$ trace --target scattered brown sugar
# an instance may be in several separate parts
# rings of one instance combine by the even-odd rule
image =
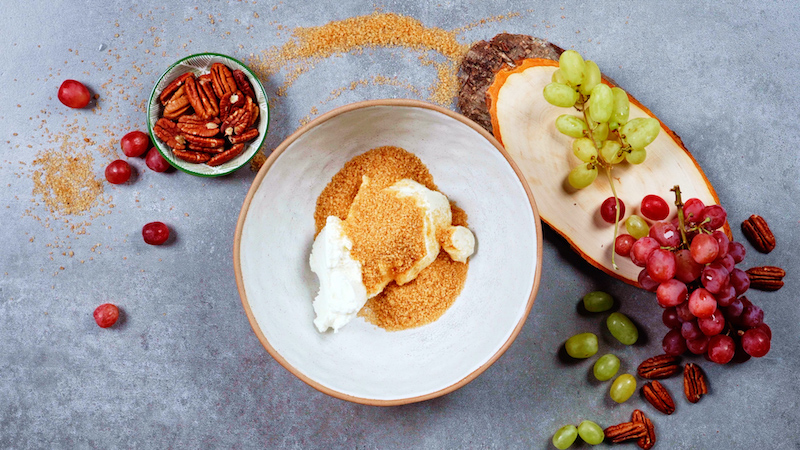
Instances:
[[[379,258],[392,271],[403,272],[425,253],[423,239],[392,240],[391,236],[421,236],[421,232],[412,231],[423,227],[423,216],[410,199],[401,200],[381,191],[402,179],[411,179],[433,190],[437,190],[429,171],[418,157],[398,147],[380,147],[354,157],[334,176],[318,198],[314,216],[317,234],[325,225],[327,217],[334,216],[344,220],[345,231],[353,242],[352,257],[360,261],[370,260],[371,264],[362,264],[364,270],[363,279],[368,291],[383,279],[380,268],[372,263]],[[455,262],[443,250],[434,262],[420,273],[416,279],[401,286],[391,281],[380,294],[369,300],[359,315],[375,325],[391,331],[412,328],[435,321],[451,306],[460,293],[466,279],[468,264]],[[467,214],[450,202],[454,225],[467,226]],[[368,177],[368,183],[359,194],[364,177]],[[375,227],[379,223],[383,227]]]

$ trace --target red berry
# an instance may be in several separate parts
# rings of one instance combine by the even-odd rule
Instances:
[[[170,164],[166,161],[157,149],[154,147],[148,151],[146,158],[146,165],[152,170],[156,172],[164,172],[170,168]]]
[[[616,237],[615,244],[615,251],[618,255],[626,257],[630,255],[631,248],[636,241],[637,240],[630,235],[626,234],[622,234]]]
[[[161,222],[152,222],[145,225],[142,230],[142,235],[145,242],[151,245],[162,245],[169,237],[170,232],[168,226]]]
[[[118,307],[110,303],[100,305],[96,308],[93,314],[96,323],[102,328],[106,328],[110,327],[116,323],[119,317],[119,311]]]
[[[120,141],[121,147],[125,155],[129,157],[137,157],[145,153],[150,147],[150,139],[148,135],[138,130],[127,133]]]
[[[88,89],[81,83],[75,80],[65,80],[61,85],[58,91],[58,98],[61,103],[71,108],[83,108],[88,105],[91,99],[91,96]]]
[[[649,219],[658,221],[666,218],[669,213],[669,207],[665,200],[656,195],[646,195],[642,201],[640,209],[642,215]]]
[[[602,204],[600,209],[601,215],[604,221],[611,224],[615,223],[617,207],[616,209],[616,201],[614,197],[608,197]],[[620,208],[619,213],[619,217],[620,221],[624,216],[625,212],[625,206],[622,200],[618,199]]]
[[[113,184],[122,184],[129,180],[132,171],[130,166],[125,160],[114,160],[105,168],[105,176],[108,181]]]

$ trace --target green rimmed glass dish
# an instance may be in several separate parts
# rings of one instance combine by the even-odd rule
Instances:
[[[147,127],[153,143],[160,153],[173,167],[192,175],[206,177],[215,177],[229,174],[237,170],[249,162],[256,154],[263,144],[268,130],[270,115],[266,91],[257,76],[241,61],[226,55],[208,52],[190,55],[179,60],[173,64],[160,76],[151,93],[147,108]],[[203,164],[189,163],[176,157],[169,146],[155,135],[153,129],[156,122],[163,114],[163,105],[159,102],[158,97],[162,90],[177,77],[187,72],[192,72],[198,76],[209,72],[211,65],[218,62],[226,65],[232,70],[241,69],[248,78],[253,88],[260,111],[259,121],[257,127],[259,135],[256,139],[245,144],[245,148],[241,154],[230,161],[214,167]]]

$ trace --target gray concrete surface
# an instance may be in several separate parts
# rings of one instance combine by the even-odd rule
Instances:
[[[591,419],[604,426],[627,420],[633,408],[643,408],[652,417],[658,432],[658,448],[738,449],[755,448],[800,449],[798,335],[799,198],[797,81],[800,10],[796,2],[474,2],[312,2],[308,1],[148,2],[130,3],[122,1],[7,2],[3,4],[0,133],[2,139],[0,229],[0,448],[551,448],[551,434],[562,425]],[[627,349],[601,334],[602,350],[618,353],[627,372],[660,349],[661,312],[652,295],[611,279],[580,260],[556,234],[546,229],[542,285],[528,321],[510,350],[473,383],[444,397],[403,407],[383,408],[354,405],[319,393],[288,373],[265,352],[249,326],[237,294],[232,267],[232,237],[240,205],[255,174],[245,168],[223,179],[200,179],[180,173],[158,174],[148,171],[143,160],[132,160],[138,171],[136,182],[104,189],[114,206],[93,209],[104,212],[79,235],[54,218],[32,191],[35,155],[60,145],[52,141],[69,132],[78,143],[86,133],[92,142],[77,154],[92,154],[98,178],[112,155],[101,152],[129,130],[145,128],[142,106],[156,77],[176,58],[199,51],[219,51],[242,59],[287,41],[290,29],[370,13],[376,9],[413,16],[427,25],[451,29],[500,14],[520,14],[469,29],[460,36],[467,43],[505,31],[534,34],[586,54],[681,136],[715,186],[735,225],[754,212],[768,218],[779,244],[769,256],[750,250],[744,266],[775,264],[788,269],[787,286],[776,293],[753,293],[775,335],[769,356],[741,365],[718,366],[696,357],[710,378],[711,393],[694,406],[682,399],[679,378],[664,383],[677,398],[677,413],[661,416],[638,396],[619,406],[607,397],[608,384],[591,381],[591,360],[566,364],[557,355],[564,340],[576,332],[601,330],[601,319],[579,315],[576,306],[582,294],[599,287],[615,294],[623,311],[638,323],[644,339]],[[426,98],[435,71],[419,64],[415,53],[394,48],[323,61],[299,79],[275,105],[267,147],[273,148],[300,124],[300,120],[353,101],[385,97]],[[69,111],[56,100],[57,87],[66,77],[82,80],[101,96],[96,109]],[[142,225],[155,219],[169,223],[177,237],[168,246],[148,247],[138,235]],[[114,329],[100,330],[90,317],[94,307],[109,300],[124,308],[124,321]],[[422,92],[384,85],[361,86],[329,101],[330,92],[374,75],[394,76]],[[272,94],[282,81],[281,75],[265,81]]]

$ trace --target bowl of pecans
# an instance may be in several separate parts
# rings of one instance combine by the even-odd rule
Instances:
[[[156,147],[165,159],[174,167],[192,175],[211,177],[226,175],[240,168],[253,158],[261,146],[267,133],[269,121],[268,97],[258,77],[243,63],[226,55],[211,53],[201,53],[188,56],[171,65],[158,80],[149,98],[147,115],[149,132]]]

